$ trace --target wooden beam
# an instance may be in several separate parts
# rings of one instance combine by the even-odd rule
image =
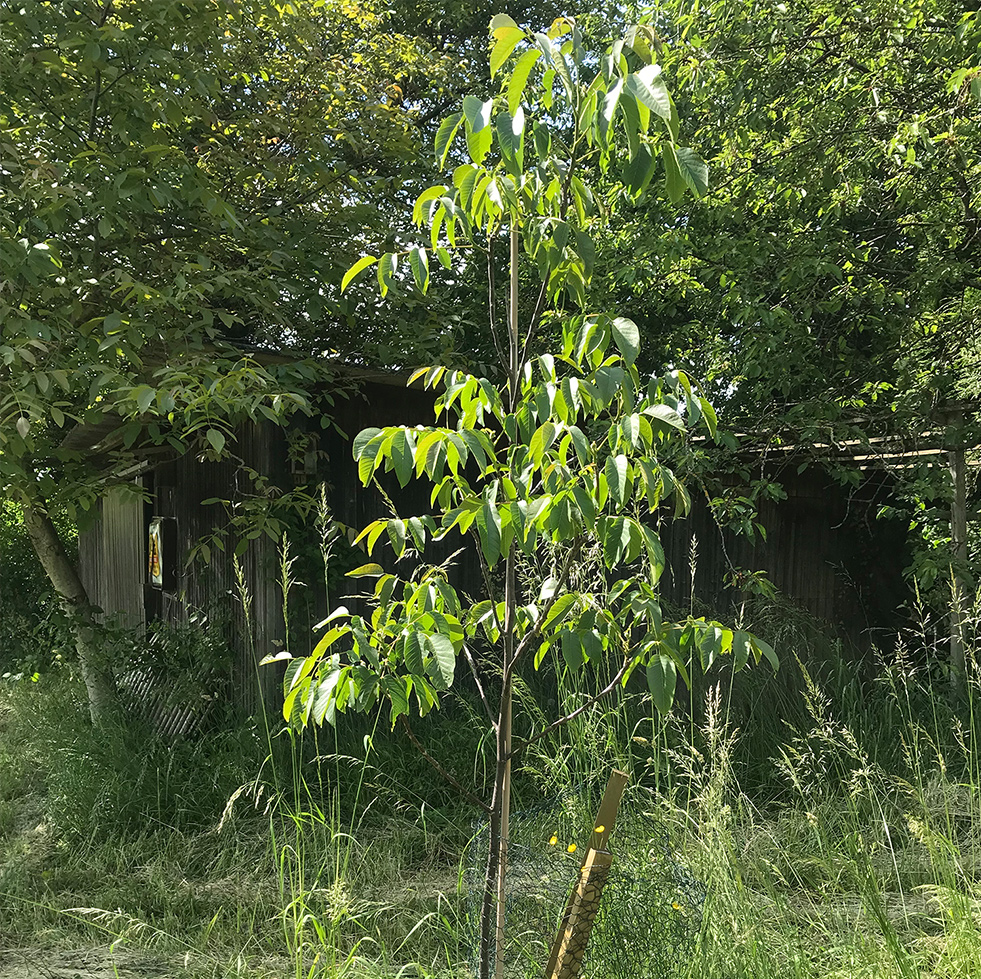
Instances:
[[[951,526],[951,594],[950,627],[951,691],[953,700],[958,703],[963,702],[966,692],[966,663],[963,627],[963,618],[965,610],[966,591],[963,579],[963,570],[967,561],[967,517],[965,447],[957,447],[948,451],[948,464],[952,483]],[[959,431],[963,425],[963,413],[957,412],[951,419],[952,425]]]

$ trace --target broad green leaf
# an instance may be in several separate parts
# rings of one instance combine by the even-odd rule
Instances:
[[[687,185],[682,176],[677,159],[675,144],[666,139],[662,144],[661,154],[665,170],[665,187],[670,201],[676,204],[683,198]]]
[[[426,637],[420,632],[413,630],[407,633],[404,640],[404,656],[405,666],[408,672],[415,675],[422,675],[424,671],[423,654],[423,644]]]
[[[495,40],[490,57],[490,74],[492,79],[503,65],[516,47],[525,37],[525,32],[515,25],[502,24],[491,32]]]
[[[653,175],[654,169],[654,160],[650,149],[647,144],[641,144],[633,156],[624,168],[622,173],[624,184],[629,194],[635,198],[639,197],[647,187]]]
[[[660,404],[647,407],[643,409],[643,414],[657,422],[662,426],[667,426],[679,431],[685,431],[686,427],[684,421],[676,411],[666,405]]]
[[[470,156],[474,163],[478,165],[482,164],[491,148],[493,140],[493,131],[489,128],[484,128],[478,131],[468,131],[467,136],[467,145]]]
[[[507,97],[509,111],[513,116],[521,104],[529,75],[535,63],[541,55],[539,48],[530,48],[521,55],[515,65],[508,84]]]
[[[660,67],[655,65],[646,65],[637,72],[628,75],[625,82],[625,89],[636,98],[639,103],[645,106],[663,119],[668,120],[671,116],[671,102],[666,86],[660,77]]]
[[[602,520],[600,533],[603,543],[604,560],[608,568],[612,568],[621,563],[624,555],[630,544],[631,535],[629,525],[623,517],[615,517]]]
[[[379,260],[375,256],[366,255],[360,259],[346,271],[342,279],[341,286],[342,293],[359,273],[375,263]]]
[[[662,714],[670,711],[674,701],[677,681],[677,668],[675,662],[670,656],[663,654],[657,654],[648,664],[646,671],[648,686],[657,709]]]
[[[390,253],[384,253],[378,263],[377,275],[381,296],[384,298],[392,285],[394,281],[394,276],[397,269],[398,261],[397,255]]]
[[[702,414],[711,437],[716,438],[718,426],[716,412],[710,402],[704,398],[699,398]]]
[[[680,173],[687,186],[692,190],[696,197],[702,197],[708,190],[708,166],[696,152],[688,147],[678,147],[676,151]]]
[[[343,674],[343,670],[333,670],[326,676],[319,680],[314,686],[310,702],[310,715],[316,724],[322,725],[332,703],[337,685]]]
[[[596,513],[596,504],[590,492],[583,485],[577,485],[572,488],[572,494],[576,504],[584,526],[591,531],[595,525]]]
[[[384,569],[378,563],[367,563],[345,573],[345,576],[352,577],[375,577],[385,574]]]
[[[414,462],[413,455],[413,444],[411,436],[403,429],[398,429],[392,438],[390,453],[392,461],[400,486],[404,488],[408,483],[411,477]]]
[[[754,647],[764,658],[766,658],[774,670],[779,670],[779,661],[774,650],[769,644],[755,636],[751,636],[751,640]]]
[[[493,106],[493,99],[484,101],[469,95],[464,98],[463,105],[463,111],[466,118],[468,131],[477,133],[490,126]]]
[[[491,19],[489,29],[491,36],[494,36],[496,31],[505,28],[517,28],[517,24],[509,15],[502,13],[497,13]]]
[[[620,96],[623,89],[623,79],[617,79],[616,83],[606,92],[597,120],[597,136],[601,147],[606,148],[609,144],[610,130],[612,126]]]
[[[640,348],[640,333],[636,324],[627,317],[616,317],[611,322],[612,333],[615,344],[626,362],[631,365],[635,362]]]
[[[440,169],[444,169],[451,144],[465,116],[461,111],[443,119],[438,128],[435,138],[435,154]]]
[[[746,666],[750,658],[754,653],[752,638],[749,634],[741,631],[736,631],[733,636],[732,646],[731,646],[733,657],[733,669],[738,672]]]
[[[477,512],[476,518],[482,551],[489,566],[494,567],[501,554],[501,518],[496,506],[486,501]]]
[[[354,440],[353,447],[353,458],[356,460],[360,459],[367,445],[377,436],[382,434],[381,429],[375,428],[367,428],[358,433]]]
[[[523,164],[523,139],[524,117],[520,107],[514,117],[504,112],[498,113],[495,122],[496,135],[503,159],[508,166],[509,171],[516,177],[520,176],[521,169]]]
[[[456,662],[456,653],[452,642],[446,635],[437,634],[427,636],[426,643],[437,663],[444,682],[447,688],[453,685]]]
[[[424,208],[427,203],[443,196],[448,189],[446,185],[440,184],[427,188],[416,200],[413,210],[413,220],[415,224],[420,225],[424,222],[426,216]]]
[[[381,679],[381,687],[391,706],[391,720],[393,728],[399,716],[407,715],[409,704],[406,680],[396,676],[386,676]]]
[[[221,454],[224,449],[226,442],[225,436],[220,430],[213,428],[209,428],[206,432],[206,439],[217,454]]]
[[[620,391],[624,381],[624,372],[622,368],[614,365],[599,368],[594,375],[596,387],[604,405],[608,405],[612,403]]]
[[[629,464],[626,456],[619,454],[615,456],[608,456],[604,466],[604,471],[606,475],[611,498],[618,509],[625,503]]]
[[[618,103],[624,122],[624,130],[627,138],[629,153],[629,159],[633,160],[640,148],[641,122],[636,100],[632,97],[627,98],[621,97]]]
[[[554,443],[556,436],[556,428],[554,424],[550,422],[546,422],[535,431],[530,441],[529,450],[531,456],[534,461],[540,465],[545,455]]]
[[[546,630],[561,622],[566,618],[576,605],[578,601],[578,595],[570,592],[566,592],[559,597],[554,603],[550,609],[543,624],[543,630]]]
[[[552,61],[555,71],[562,83],[570,102],[575,101],[575,88],[569,66],[565,56],[560,50],[553,48],[553,57]]]
[[[416,246],[409,251],[409,261],[413,276],[417,286],[421,292],[426,293],[429,286],[429,271],[428,258],[426,249],[420,246]]]
[[[568,629],[563,629],[560,635],[561,650],[563,658],[570,670],[575,671],[579,670],[584,662],[583,648],[581,640],[577,633]]]
[[[406,533],[406,528],[404,523],[401,519],[393,518],[388,520],[386,525],[390,541],[394,552],[397,557],[401,557],[405,551]]]

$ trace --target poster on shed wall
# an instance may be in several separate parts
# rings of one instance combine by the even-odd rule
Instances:
[[[164,548],[162,518],[152,518],[149,527],[148,552],[148,578],[151,584],[158,587],[163,587],[164,581]]]
[[[179,568],[177,522],[175,518],[157,516],[150,520],[148,531],[147,570],[147,579],[150,586],[167,591],[177,590]]]

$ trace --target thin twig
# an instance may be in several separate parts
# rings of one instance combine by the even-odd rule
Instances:
[[[521,357],[522,363],[527,362],[529,347],[535,330],[543,313],[543,306],[547,288],[547,278],[542,283],[525,338],[522,347],[522,353]]]
[[[508,757],[512,761],[520,753],[555,730],[577,718],[587,710],[613,692],[624,676],[632,660],[627,656],[620,669],[609,684],[575,710],[550,724],[536,734],[526,739],[513,748]]]
[[[501,345],[496,322],[497,301],[496,296],[496,279],[493,266],[493,238],[489,236],[487,252],[488,292],[489,324],[494,347],[502,366],[507,369],[508,360],[504,353]]]
[[[490,815],[492,808],[468,790],[432,756],[428,752],[412,730],[405,716],[401,714],[399,719],[409,739],[426,760],[443,778],[469,801]]]
[[[497,730],[498,722],[495,717],[485,692],[477,665],[466,643],[463,644],[463,652],[471,669],[477,688],[479,695],[492,726]]]

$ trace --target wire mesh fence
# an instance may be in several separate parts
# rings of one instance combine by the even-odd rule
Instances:
[[[674,854],[668,834],[654,816],[638,811],[637,796],[624,800],[611,844],[616,854],[611,868],[595,868],[593,872],[607,875],[598,906],[583,908],[585,915],[596,917],[578,975],[586,979],[667,979],[680,974],[700,932],[706,888]],[[596,786],[579,785],[537,807],[512,813],[510,823],[508,882],[505,910],[505,979],[543,979],[549,953],[570,894],[580,876],[584,847],[590,838],[593,818],[601,793]],[[479,953],[480,913],[489,841],[489,826],[479,825],[468,852],[466,950],[476,976]]]

